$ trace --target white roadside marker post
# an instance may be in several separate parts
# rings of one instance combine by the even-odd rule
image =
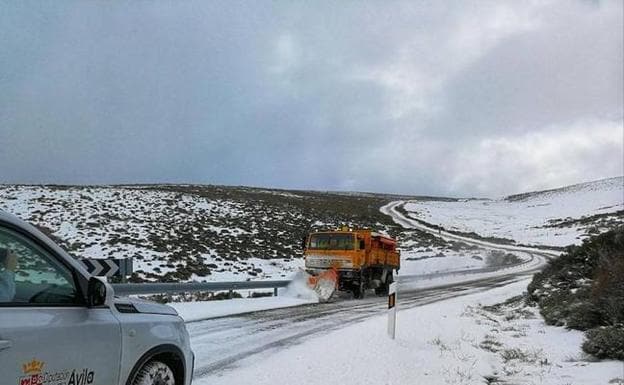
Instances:
[[[395,339],[396,331],[396,315],[397,307],[396,309],[397,289],[397,284],[398,283],[394,282],[390,284],[388,293],[388,324],[387,329],[388,335],[392,338],[390,339]]]

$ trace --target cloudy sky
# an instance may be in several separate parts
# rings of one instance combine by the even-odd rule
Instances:
[[[474,1],[345,1],[295,1],[106,1],[2,2],[0,14],[0,183],[114,183],[181,182],[464,196],[494,196],[551,187],[624,174],[623,79],[623,1]]]

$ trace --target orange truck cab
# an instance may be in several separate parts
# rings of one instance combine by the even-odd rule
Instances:
[[[338,274],[338,290],[351,291],[355,298],[362,298],[367,289],[374,289],[377,295],[387,295],[388,287],[393,281],[393,272],[400,269],[400,254],[395,240],[387,236],[368,229],[351,229],[344,227],[338,230],[313,232],[308,235],[305,241],[304,254],[306,271],[313,276],[317,276],[330,269],[335,269]]]

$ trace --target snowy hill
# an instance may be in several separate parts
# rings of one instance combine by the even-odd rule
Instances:
[[[0,209],[16,215],[34,224],[53,237],[74,256],[93,258],[116,257],[134,257],[135,281],[160,281],[276,279],[288,278],[303,266],[301,240],[309,230],[336,227],[343,224],[373,228],[399,238],[402,254],[402,274],[424,274],[481,267],[502,262],[502,257],[459,242],[448,242],[417,230],[400,228],[389,217],[379,212],[380,207],[392,201],[410,200],[405,206],[415,218],[456,230],[513,239],[519,242],[563,245],[574,241],[596,223],[606,227],[610,222],[622,220],[622,177],[555,190],[512,196],[498,200],[455,200],[446,198],[412,197],[379,194],[296,191],[239,187],[185,185],[75,186],[42,186],[0,185]]]
[[[112,257],[119,258],[134,257],[135,281],[146,280],[173,281],[210,280],[280,279],[290,275],[303,265],[301,243],[303,236],[313,228],[332,228],[344,224],[370,227],[391,232],[394,224],[377,210],[381,205],[403,197],[369,194],[363,195],[214,186],[168,185],[122,186],[38,186],[0,185],[0,209],[16,215],[34,224],[57,240],[64,248],[77,257],[97,258]]]
[[[603,232],[618,223],[624,222],[624,176],[548,190],[514,195],[495,200],[461,200],[453,202],[445,201],[411,201],[404,206],[411,217],[452,230],[462,232],[474,232],[481,236],[510,239],[518,243],[539,245],[564,246],[571,244],[579,244],[588,234]]]

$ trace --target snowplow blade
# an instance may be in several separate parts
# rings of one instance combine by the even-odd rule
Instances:
[[[338,272],[334,269],[330,269],[322,273],[317,276],[310,276],[308,281],[308,285],[316,292],[321,302],[325,302],[329,300],[332,296],[336,290],[338,286]]]

